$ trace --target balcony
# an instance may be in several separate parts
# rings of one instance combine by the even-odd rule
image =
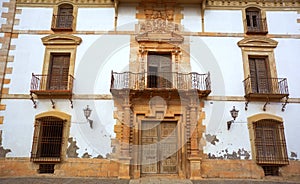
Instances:
[[[210,74],[199,74],[194,72],[190,73],[165,72],[144,73],[140,73],[124,72],[122,73],[112,72],[111,79],[111,86],[110,90],[113,95],[118,95],[124,91],[129,90],[131,94],[136,94],[140,93],[144,95],[156,93],[167,94],[177,94],[184,92],[196,92],[201,97],[205,97],[209,95],[211,91]]]
[[[261,100],[259,99],[266,100],[264,99],[273,100],[279,100],[285,97],[289,96],[287,80],[286,78],[260,78],[258,81],[257,78],[254,78],[249,77],[244,80],[245,96],[248,100]]]
[[[52,107],[55,108],[55,104],[53,100],[51,99],[69,99],[71,103],[71,107],[73,108],[72,96],[73,94],[73,85],[74,77],[71,75],[55,75],[51,74],[47,75],[40,75],[32,74],[31,85],[30,93],[32,102],[33,102],[34,106],[35,109],[37,105],[33,95],[34,94],[40,99],[50,99],[52,104]]]
[[[73,15],[53,15],[51,29],[54,31],[72,31],[73,29],[72,30],[73,19],[74,19]]]
[[[251,20],[245,19],[244,21],[245,23],[243,24],[247,26],[246,29],[246,33],[249,34],[266,34],[268,33],[267,24],[267,23],[266,19],[256,19],[249,21]]]

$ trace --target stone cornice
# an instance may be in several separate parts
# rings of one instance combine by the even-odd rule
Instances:
[[[200,3],[205,2],[204,7],[209,8],[221,8],[225,9],[232,8],[244,8],[253,5],[259,6],[263,8],[269,8],[267,9],[278,8],[287,8],[296,9],[300,8],[300,1],[298,0],[207,0],[205,1],[200,1],[202,2]],[[81,6],[88,6],[105,7],[109,6],[110,7],[114,7],[114,2],[111,0],[67,0],[63,1],[59,0],[17,0],[17,5],[20,6],[38,7],[51,6],[57,5],[65,2],[66,3],[70,3],[74,5]],[[177,0],[175,1],[179,4],[198,4],[198,1],[190,1],[191,3],[184,1]],[[142,2],[139,0],[133,0],[129,1],[120,1],[120,3],[137,3]]]

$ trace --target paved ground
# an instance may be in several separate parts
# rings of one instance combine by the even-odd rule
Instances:
[[[132,181],[126,180],[110,179],[88,178],[61,178],[39,177],[37,178],[20,177],[16,178],[0,178],[0,184],[300,184],[300,181],[276,181],[276,178],[272,178],[272,180],[216,180],[212,179],[195,181],[183,180],[179,180],[168,178],[169,179],[157,178],[152,179],[147,178],[142,180],[130,180]]]

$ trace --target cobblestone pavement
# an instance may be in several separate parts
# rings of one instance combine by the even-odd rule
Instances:
[[[24,177],[17,177],[15,178],[0,178],[0,184],[132,184],[187,184],[189,183],[194,184],[300,184],[300,181],[276,181],[276,179],[268,180],[234,180],[208,179],[195,181],[172,179],[171,178],[165,179],[161,178],[155,179],[131,180],[132,181],[126,180],[111,179],[91,178],[66,178],[38,177],[34,178]]]

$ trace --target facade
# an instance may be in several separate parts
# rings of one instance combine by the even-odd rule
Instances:
[[[266,1],[172,0],[65,0],[1,0],[0,37],[0,75],[1,79],[0,132],[0,177],[52,175],[62,177],[84,176],[129,179],[157,176],[196,180],[208,178],[243,178],[260,179],[270,176],[291,180],[300,178],[300,152],[298,115],[300,111],[299,59],[300,55],[300,2],[295,0]]]

